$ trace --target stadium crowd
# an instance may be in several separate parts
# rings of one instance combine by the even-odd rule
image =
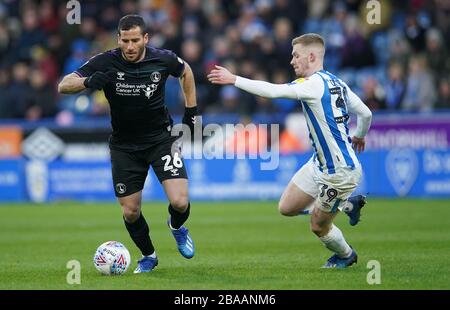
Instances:
[[[372,110],[411,111],[428,111],[450,107],[450,60],[449,56],[450,20],[450,1],[440,0],[379,1],[381,8],[380,24],[367,23],[367,1],[351,0],[342,1],[314,0],[301,1],[293,0],[129,0],[81,1],[81,24],[67,24],[66,17],[68,12],[67,1],[47,0],[1,0],[0,5],[0,118],[23,118],[31,121],[56,116],[62,112],[85,116],[108,115],[108,106],[102,92],[95,91],[77,96],[57,96],[56,85],[60,77],[75,70],[93,55],[116,47],[116,29],[119,18],[126,14],[137,13],[143,16],[149,26],[151,45],[172,50],[191,64],[196,79],[198,101],[202,113],[216,114],[233,113],[244,116],[256,113],[269,114],[299,112],[299,106],[295,101],[282,99],[269,100],[248,95],[231,86],[219,87],[210,85],[205,76],[215,64],[221,64],[246,77],[284,84],[294,79],[293,71],[289,64],[291,57],[291,38],[303,33],[316,32],[324,36],[327,43],[325,67],[345,80]],[[177,79],[172,79],[167,82],[166,96],[168,107],[174,113],[182,114],[181,96]]]

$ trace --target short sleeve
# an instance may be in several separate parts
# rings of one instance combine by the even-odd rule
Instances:
[[[91,58],[81,66],[81,67],[74,71],[74,73],[75,73],[81,77],[87,77],[98,71],[104,71],[105,67],[106,60],[106,56],[102,53]]]
[[[174,53],[170,52],[168,59],[168,64],[169,74],[177,78],[181,77],[182,73],[183,75],[185,65],[183,60]]]

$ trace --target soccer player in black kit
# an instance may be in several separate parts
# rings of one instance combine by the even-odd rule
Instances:
[[[118,48],[96,55],[74,72],[65,76],[58,86],[58,92],[65,94],[77,93],[87,88],[102,89],[110,105],[112,129],[112,133],[109,141],[115,194],[122,208],[125,226],[135,244],[142,252],[142,256],[134,273],[151,272],[159,263],[149,235],[149,228],[141,211],[142,191],[149,167],[152,166],[167,195],[169,202],[168,210],[170,215],[168,225],[176,241],[178,249],[183,256],[188,259],[194,257],[194,244],[187,229],[183,225],[189,217],[190,209],[188,194],[188,184],[186,170],[178,147],[173,147],[176,137],[171,136],[172,119],[168,113],[164,100],[165,82],[169,75],[179,78],[185,99],[185,113],[182,122],[190,127],[192,134],[197,114],[194,76],[189,65],[170,51],[147,46],[149,38],[143,19],[137,15],[128,15],[121,18],[118,27]]]

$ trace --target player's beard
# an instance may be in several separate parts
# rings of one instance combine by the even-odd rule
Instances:
[[[141,47],[140,47],[137,53],[138,54],[136,54],[132,56],[136,56],[131,59],[129,57],[126,53],[122,52],[125,57],[126,60],[130,62],[136,62],[140,60],[143,55],[143,54],[145,51],[145,45]]]
[[[139,49],[137,57],[138,58],[134,61],[136,61],[140,60],[143,55],[145,51],[145,46],[143,46]]]

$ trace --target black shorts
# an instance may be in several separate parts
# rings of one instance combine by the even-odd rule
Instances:
[[[174,144],[175,139],[166,139],[166,140],[147,149],[130,152],[114,149],[110,149],[112,169],[112,174],[115,193],[116,197],[124,197],[137,192],[143,189],[144,185],[150,165],[152,166],[155,173],[161,183],[165,180],[170,179],[175,179],[180,178],[187,179],[187,175],[184,163],[182,159],[178,148]]]

